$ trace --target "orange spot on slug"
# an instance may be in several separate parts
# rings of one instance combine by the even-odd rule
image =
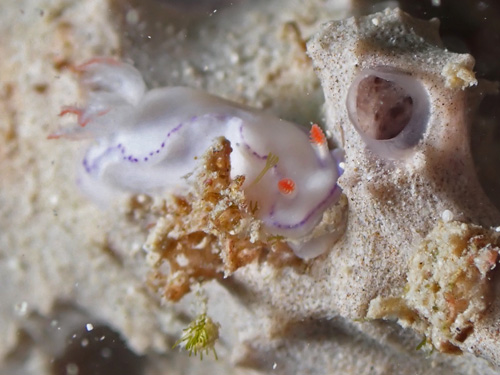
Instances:
[[[292,179],[284,178],[285,179],[281,179],[278,183],[278,188],[281,193],[287,195],[293,193],[295,190],[295,183]]]
[[[326,145],[326,138],[322,130],[321,129],[317,124],[313,124],[310,131],[310,139],[311,143],[318,145]]]

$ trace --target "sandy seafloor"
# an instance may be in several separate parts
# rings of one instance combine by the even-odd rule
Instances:
[[[77,142],[47,140],[49,133],[71,123],[71,119],[57,117],[62,106],[80,102],[77,80],[69,67],[95,56],[116,56],[133,62],[142,71],[149,86],[184,85],[204,89],[212,93],[268,111],[286,119],[302,123],[322,122],[322,89],[302,44],[326,21],[372,11],[372,2],[340,0],[211,1],[39,0],[0,0],[0,338],[0,374],[272,374],[494,374],[500,371],[471,356],[452,357],[415,352],[415,337],[390,322],[364,326],[337,318],[330,321],[305,322],[307,330],[294,325],[286,332],[290,345],[281,351],[277,337],[255,337],[253,332],[261,324],[267,335],[269,321],[260,316],[252,296],[233,297],[229,291],[213,281],[206,294],[229,304],[212,308],[215,319],[220,308],[235,312],[241,332],[222,328],[218,362],[210,356],[202,361],[170,348],[193,312],[193,296],[176,305],[162,304],[143,282],[148,271],[141,248],[145,233],[124,221],[121,209],[101,211],[79,192],[75,182],[75,166],[83,146]],[[499,31],[492,19],[500,17],[494,1],[480,2],[487,10],[476,7],[473,0],[435,6],[424,0],[403,3],[410,12],[428,18],[433,15],[443,16],[443,30],[450,47],[478,55],[478,75],[490,79],[500,79],[497,57]],[[499,203],[495,128],[488,125],[495,121],[497,100],[491,99],[483,108],[482,128],[472,134],[481,179],[492,200]],[[253,354],[253,340],[268,349],[268,356]],[[252,299],[252,307],[245,306]]]

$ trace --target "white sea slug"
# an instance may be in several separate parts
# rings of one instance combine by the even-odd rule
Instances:
[[[97,202],[107,204],[119,191],[151,193],[165,191],[175,193],[185,193],[191,188],[202,157],[218,137],[224,137],[231,142],[231,177],[245,176],[243,187],[246,198],[258,205],[257,217],[262,220],[264,229],[268,234],[283,236],[289,239],[298,239],[308,235],[320,220],[325,209],[337,200],[340,192],[337,182],[339,171],[335,153],[329,150],[325,136],[316,124],[309,133],[299,126],[253,109],[208,94],[202,91],[183,87],[167,87],[147,91],[141,75],[133,66],[113,60],[100,58],[91,60],[78,68],[82,74],[82,84],[87,96],[85,108],[67,107],[60,114],[73,113],[78,115],[78,126],[71,130],[54,134],[50,138],[90,138],[95,140],[82,159],[79,180],[80,187]],[[311,249],[298,256],[311,257],[325,251],[324,241],[318,239],[312,248],[320,246],[321,250]]]

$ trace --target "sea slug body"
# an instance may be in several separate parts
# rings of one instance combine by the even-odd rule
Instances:
[[[337,199],[341,192],[336,183],[339,175],[338,161],[328,147],[325,136],[319,126],[313,125],[310,134],[299,126],[264,113],[190,88],[180,87],[167,87],[148,91],[139,72],[130,65],[109,59],[94,59],[81,66],[82,84],[87,96],[86,106],[82,109],[72,107],[64,109],[62,113],[77,113],[79,125],[73,129],[55,134],[50,138],[90,138],[95,140],[82,159],[79,180],[80,187],[96,201],[104,205],[112,199],[118,191],[143,192],[167,191],[178,194],[188,192],[204,154],[218,137],[224,137],[231,142],[231,177],[244,176],[245,181],[242,187],[249,202],[257,203],[256,216],[261,220],[267,233],[293,239],[300,238],[310,233],[320,220],[325,209]]]

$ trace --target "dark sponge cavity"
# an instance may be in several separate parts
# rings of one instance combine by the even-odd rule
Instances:
[[[403,88],[396,83],[373,75],[365,78],[359,82],[356,99],[356,110],[358,118],[358,125],[361,131],[366,135],[377,140],[386,140],[396,137],[404,129],[411,119],[413,112],[413,99]]]

